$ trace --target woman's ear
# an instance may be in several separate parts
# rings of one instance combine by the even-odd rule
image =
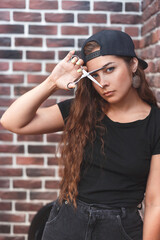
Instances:
[[[134,74],[137,70],[138,66],[138,59],[134,57],[133,58],[131,62],[131,69]]]

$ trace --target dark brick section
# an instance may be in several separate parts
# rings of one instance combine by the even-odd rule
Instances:
[[[122,14],[116,14],[118,15],[112,14],[111,17],[111,23],[114,24],[140,24],[141,22],[141,17],[140,15],[136,15]]]
[[[121,12],[122,10],[122,3],[118,2],[107,2],[97,1],[99,2],[95,2],[94,5],[94,10],[97,11],[108,11]]]
[[[17,75],[13,74],[11,75],[0,75],[0,82],[3,83],[15,84],[18,83],[23,83],[24,79],[24,76],[22,75]]]
[[[106,14],[79,14],[78,17],[78,22],[83,23],[106,23],[107,19],[107,18]]]
[[[5,12],[0,12],[0,21],[9,21],[10,19],[10,13],[7,11],[3,11]]]
[[[6,33],[10,34],[13,33],[20,34],[24,33],[24,26],[22,25],[0,25],[0,33]]]
[[[72,14],[68,14],[70,13],[66,14],[62,14],[58,13],[60,14],[56,13],[58,14],[54,13],[46,13],[45,16],[45,21],[48,22],[60,22],[58,23],[65,22],[74,22],[74,15]]]
[[[45,26],[31,25],[33,26],[29,26],[29,34],[38,34],[42,35],[40,34],[47,35],[53,35],[57,34],[57,26],[46,26],[45,24]]]
[[[1,146],[0,147],[0,152],[3,153],[24,153],[24,146],[22,145],[3,145]]]
[[[60,38],[62,39],[48,39],[46,40],[47,44],[47,47],[74,47],[74,39],[66,39]]]
[[[44,51],[46,52],[38,51],[27,51],[27,59],[54,59],[54,57],[55,53],[52,51]]]
[[[58,9],[58,0],[57,1],[51,0],[53,1],[47,0],[30,0],[30,5],[28,6],[32,9],[47,9],[51,10],[54,9]]]
[[[10,233],[10,226],[8,225],[0,225],[0,233]]]
[[[67,10],[81,10],[85,11],[90,10],[90,1],[69,1],[63,0],[62,3],[62,9]]]
[[[126,3],[125,5],[125,9],[126,11],[139,12],[140,7],[139,4],[139,3],[132,2],[130,3]]]
[[[41,14],[39,13],[23,12],[14,12],[13,15],[13,19],[16,21],[32,21],[37,22],[41,21]]]
[[[29,145],[28,148],[29,153],[34,153],[32,154],[40,153],[44,153],[51,154],[55,153],[55,146],[45,145],[47,146],[39,145]]]
[[[11,38],[5,37],[0,37],[0,46],[11,46]]]
[[[22,51],[14,50],[0,50],[0,58],[5,59],[22,59]]]
[[[15,38],[15,46],[27,46],[25,47],[30,46],[36,46],[36,47],[40,46],[41,48],[42,44],[42,39],[40,38]]]

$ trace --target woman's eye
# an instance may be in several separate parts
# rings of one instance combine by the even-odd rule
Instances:
[[[97,78],[98,76],[98,74],[92,74],[93,79],[94,78]]]
[[[107,72],[109,73],[113,71],[114,69],[114,67],[109,67],[111,68],[107,68],[106,71]]]

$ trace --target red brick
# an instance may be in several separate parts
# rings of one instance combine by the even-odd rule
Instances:
[[[2,156],[4,157],[0,157],[0,165],[12,165],[12,157],[6,157]]]
[[[60,183],[61,182],[57,181],[53,180],[55,181],[46,181],[45,184],[45,188],[52,189],[59,189],[60,187]]]
[[[24,222],[25,220],[25,215],[23,214],[6,214],[8,213],[3,214],[5,213],[1,214],[0,212],[0,221],[5,222]]]
[[[46,13],[45,16],[45,21],[48,22],[56,22],[60,23],[69,22],[74,22],[74,14],[68,13]]]
[[[27,21],[40,22],[41,20],[41,15],[40,13],[26,12],[14,12],[13,15],[13,19],[16,21]]]
[[[59,162],[57,158],[51,157],[49,157],[48,160],[48,165],[58,165]]]
[[[14,90],[14,95],[19,96],[27,92],[33,88],[34,87],[23,87],[17,86],[19,87],[15,87]]]
[[[0,46],[11,46],[11,38],[5,37],[0,37]]]
[[[74,96],[74,90],[68,91],[61,89],[62,90],[58,90],[53,94],[56,96]]]
[[[24,225],[22,226],[23,225],[16,226],[18,225],[14,226],[13,231],[15,234],[27,234],[29,229],[29,226]]]
[[[16,159],[16,163],[19,165],[43,165],[44,163],[44,159],[41,157],[28,157],[20,156],[22,157],[18,156]]]
[[[122,14],[118,14],[114,15],[116,14],[111,14],[111,23],[114,24],[140,24],[141,22],[141,17],[140,15],[136,15]]]
[[[53,1],[47,0],[49,1],[45,0],[30,0],[30,8],[33,9],[47,9],[51,10],[54,9],[58,9],[58,1]]]
[[[24,146],[20,145],[3,145],[1,146],[0,147],[0,152],[3,153],[24,153]]]
[[[49,98],[51,99],[48,99],[44,102],[42,103],[41,107],[48,107],[53,105],[56,104],[56,99],[55,99]]]
[[[33,141],[38,142],[43,141],[43,135],[18,135],[18,139],[16,140],[21,141]]]
[[[22,202],[17,202],[15,205],[15,209],[18,211],[37,211],[43,206],[42,203],[37,202],[35,203],[30,203],[24,202],[26,203]]]
[[[28,47],[33,46],[40,46],[41,48],[42,44],[42,39],[40,38],[15,38],[15,46],[27,46],[25,47],[30,46]]]
[[[55,146],[51,146],[49,145],[45,146],[41,145],[29,145],[28,148],[28,152],[31,153],[35,153],[33,154],[40,153],[44,153],[51,154],[55,153]]]
[[[158,13],[158,12],[160,8],[160,4],[159,0],[155,0],[155,2],[154,0],[150,6],[149,4],[145,10],[144,10],[142,15],[143,19],[143,21],[146,21],[147,20],[156,13]]]
[[[22,200],[26,199],[26,192],[22,192],[18,191],[19,192],[13,191],[12,192],[6,191],[8,192],[4,191],[3,192],[1,191],[0,190],[0,195],[1,199],[12,200]]]
[[[5,59],[22,59],[22,51],[14,50],[0,50],[0,58]]]
[[[10,95],[10,87],[1,86],[0,89],[0,95],[3,96],[4,95],[5,96]]]
[[[42,51],[44,52],[40,51],[27,51],[27,59],[51,59],[53,60],[55,56],[55,52],[53,51]]]
[[[69,26],[62,26],[61,31],[63,36],[64,35],[88,35],[89,31],[88,27],[83,27]]]
[[[24,33],[24,26],[22,25],[0,25],[0,33],[14,33],[19,34]]]
[[[12,104],[14,100],[13,99],[5,98],[0,98],[0,106],[4,107],[8,107]]]
[[[160,57],[160,45],[156,45],[155,52],[155,57]]]
[[[46,72],[52,72],[56,65],[57,64],[50,63],[46,63],[46,70],[45,68]]]
[[[109,27],[103,26],[105,27],[100,26],[96,26],[92,28],[93,30],[92,29],[93,34],[94,34],[102,30],[112,29],[115,30],[122,30],[122,28],[118,26],[116,27]]]
[[[4,237],[1,233],[1,239],[0,240],[25,240],[25,237],[20,236],[19,238],[16,234],[16,236],[12,234],[12,236],[8,236],[4,235]]]
[[[41,63],[36,63],[22,62],[14,62],[13,65],[13,70],[16,71],[41,71]]]
[[[26,172],[27,176],[32,177],[39,177],[46,176],[50,177],[48,176],[52,177],[55,176],[55,170],[53,169],[45,169],[47,168],[43,169],[45,168],[41,169],[39,169],[35,168],[37,169],[32,168],[31,169],[27,169]]]
[[[0,233],[10,233],[10,226],[8,225],[0,225]]]
[[[122,3],[118,2],[112,2],[98,1],[99,2],[94,2],[94,10],[97,11],[108,11],[121,12],[122,10]]]
[[[0,13],[0,20],[5,21],[9,21],[10,19],[10,13],[8,11],[4,11]]]
[[[22,169],[16,168],[0,168],[0,176],[22,176]]]
[[[29,74],[27,78],[28,83],[33,83],[38,84],[44,81],[48,76],[49,75],[35,75]]]
[[[3,83],[7,84],[5,83],[14,84],[19,83],[23,83],[24,79],[24,76],[22,75],[17,75],[14,74],[10,75],[0,75],[1,83],[2,84]]]
[[[139,3],[133,2],[129,2],[125,4],[125,11],[138,12],[140,11],[140,7]]]
[[[139,34],[139,28],[137,27],[126,27],[125,30],[125,32],[131,36],[131,37],[135,37],[136,35],[136,38]]]
[[[146,23],[143,24],[141,33],[142,35],[142,36],[146,34],[152,30],[156,28],[156,16],[153,16],[153,17],[149,19]]]
[[[47,137],[47,142],[60,142],[61,138],[61,134],[58,134],[54,133],[52,134],[48,134]]]
[[[78,22],[83,23],[105,23],[107,22],[107,18],[106,14],[78,14]]]
[[[146,1],[142,1],[142,9],[144,12],[144,9],[150,5],[153,1],[154,0],[144,0]]]
[[[48,39],[46,41],[47,43],[47,47],[72,47],[73,49],[74,45],[74,39]]]
[[[6,210],[10,211],[12,209],[12,205],[11,202],[2,202],[1,200],[0,205],[0,210],[3,211],[8,211]]]
[[[10,8],[11,9],[16,8],[20,9],[25,8],[25,0],[18,0],[14,1],[8,0],[1,0],[1,5],[0,3],[1,8]]]
[[[160,13],[156,15],[156,27],[160,27]]]
[[[41,26],[34,25],[30,25],[32,26],[29,26],[29,34],[33,34],[48,35],[56,35],[57,33],[57,26],[49,26],[47,25],[43,26],[39,25]]]
[[[16,188],[33,189],[36,189],[41,188],[41,181],[35,180],[14,180],[13,183],[13,187]]]
[[[30,199],[33,200],[37,199],[46,200],[52,201],[56,199],[57,199],[57,193],[52,191],[53,192],[49,192],[45,191],[46,192],[31,192],[30,195]]]
[[[9,133],[0,133],[0,141],[13,141],[13,134]]]
[[[160,91],[156,91],[156,98],[159,103],[160,101]]]
[[[90,1],[71,1],[63,0],[62,3],[62,9],[67,10],[81,10],[85,11],[90,10]]]
[[[9,188],[10,184],[9,180],[0,180],[0,188]]]

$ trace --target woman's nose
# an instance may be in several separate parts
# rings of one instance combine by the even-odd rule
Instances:
[[[106,85],[107,88],[110,84],[109,80],[106,76],[102,75],[101,77],[100,75],[100,81],[98,82],[102,85],[103,89]]]

